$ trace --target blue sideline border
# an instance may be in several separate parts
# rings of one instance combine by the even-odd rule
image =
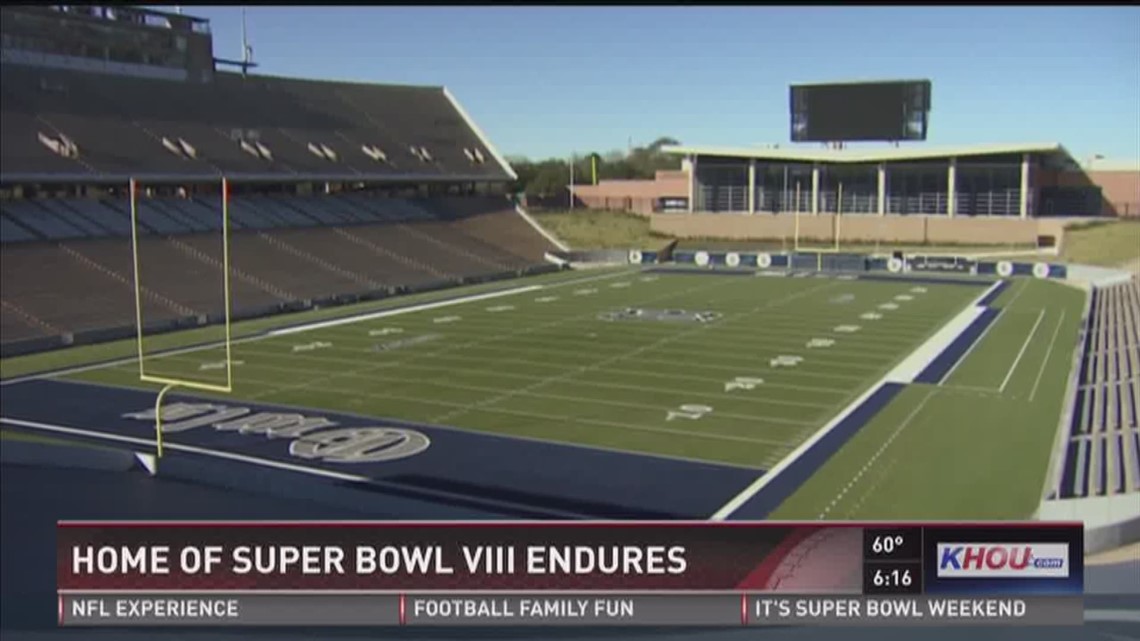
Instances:
[[[797,490],[855,435],[868,421],[890,403],[906,386],[900,383],[887,382],[881,384],[868,398],[845,417],[831,430],[780,473],[769,483],[732,513],[727,520],[758,520],[767,519],[771,513]]]

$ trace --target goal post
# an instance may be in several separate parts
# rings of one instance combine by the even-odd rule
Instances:
[[[230,181],[224,177],[217,181],[194,183],[205,191],[218,191],[198,198],[183,184],[144,182],[132,177],[128,184],[138,367],[138,381],[161,385],[155,404],[155,439],[157,458],[163,457],[162,401],[170,390],[181,388],[228,395],[233,389],[233,375],[230,216]],[[217,209],[205,204],[216,197]],[[179,237],[188,230],[196,233]]]
[[[843,186],[840,182],[838,186],[836,210],[830,220],[827,235],[820,244],[809,244],[804,242],[804,235],[801,230],[801,213],[798,206],[795,214],[793,240],[793,248],[796,253],[817,253],[817,269],[822,271],[822,254],[839,253],[841,249],[842,219],[842,204]],[[808,220],[818,221],[818,215],[809,213]],[[818,240],[818,235],[809,233],[806,237]]]

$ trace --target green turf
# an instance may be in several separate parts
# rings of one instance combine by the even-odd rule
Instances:
[[[942,385],[911,384],[772,515],[775,519],[992,519],[1032,517],[1041,497],[1073,357],[1085,293],[1059,283],[1018,279],[994,304],[1004,310],[987,333]]]
[[[606,273],[628,271],[628,267],[616,268],[605,268],[587,273],[568,271],[402,296],[376,301],[273,316],[234,323],[232,334],[235,339],[278,327],[438,300],[451,297],[519,287],[569,281]],[[25,356],[0,359],[0,377],[7,378],[112,359],[137,357],[137,343],[135,339],[129,339],[74,347]],[[218,338],[217,325],[147,337],[147,350],[159,350],[177,348],[212,341]]]
[[[980,292],[980,287],[933,286],[878,321],[861,320],[858,316],[913,288],[913,283],[807,278],[619,274],[591,282],[556,285],[520,294],[234,345],[236,398],[357,412],[551,440],[766,468],[777,462]],[[598,313],[630,307],[720,312],[724,317],[707,323],[636,320],[604,321]],[[152,359],[148,365],[193,376],[214,355],[198,352]],[[74,374],[81,380],[137,386],[136,363]],[[668,414],[686,404],[713,407],[697,419]],[[738,376],[764,379],[752,389],[724,390]],[[804,356],[796,367],[773,367],[770,360],[781,355]],[[831,347],[808,348],[806,343],[817,338],[835,340]],[[854,335],[834,331],[843,323],[862,326]]]

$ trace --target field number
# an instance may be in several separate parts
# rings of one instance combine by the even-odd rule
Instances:
[[[696,404],[686,404],[681,406],[676,410],[670,410],[667,414],[666,420],[669,421],[679,418],[694,420],[698,419],[714,410],[711,406]]]
[[[825,348],[833,346],[835,342],[833,339],[823,338],[814,338],[807,343],[806,347],[810,349],[811,348]]]
[[[535,299],[535,302],[541,303],[552,302],[559,299],[557,296],[543,296]]]
[[[513,305],[499,305],[486,308],[487,312],[495,313],[509,311],[516,309]]]
[[[913,296],[905,294],[901,294],[894,297],[895,300],[904,302],[913,300]]]
[[[864,320],[878,320],[882,318],[881,314],[873,312],[868,312],[861,315],[860,318]]]
[[[834,331],[838,333],[854,333],[860,330],[862,328],[857,325],[840,325],[836,327],[835,326]]]
[[[796,355],[780,355],[770,360],[770,367],[794,367],[803,361],[803,357]]]
[[[598,290],[595,288],[586,288],[580,289],[575,291],[574,294],[579,296],[584,295],[588,295],[596,293]]]
[[[910,291],[913,293],[925,293],[927,292],[927,288],[919,286],[915,286],[917,287],[913,287]]]
[[[386,328],[371,330],[368,333],[369,336],[383,336],[393,334],[399,334],[403,333],[403,329],[395,327]]]
[[[763,384],[764,380],[761,378],[742,376],[738,376],[733,380],[725,383],[725,392],[736,390],[744,390],[748,391],[752,390],[757,386]]]
[[[899,305],[896,303],[889,302],[879,305],[879,308],[885,310],[895,310],[899,309]]]
[[[313,341],[315,342],[300,344],[296,344],[293,347],[293,351],[311,351],[317,349],[326,349],[333,346],[333,343],[322,341]]]
[[[455,322],[461,320],[462,316],[451,315],[453,316],[445,316],[436,318],[432,321],[437,324],[442,324]]]

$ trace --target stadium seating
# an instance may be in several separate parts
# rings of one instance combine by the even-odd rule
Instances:
[[[178,82],[6,64],[0,70],[4,174],[9,177],[53,175],[78,177],[217,176],[299,179],[333,176],[433,178],[504,179],[510,177],[442,88],[381,85],[276,78],[218,72],[209,83]],[[41,142],[40,136],[64,136],[77,145],[78,157],[63,157]]]
[[[1134,276],[1129,282],[1093,289],[1089,316],[1083,329],[1083,341],[1076,393],[1058,495],[1062,498],[1101,496],[1140,491],[1140,277]]]
[[[529,226],[503,197],[399,199],[358,192],[304,197],[262,195],[236,196],[231,199],[231,299],[236,316],[275,311],[342,296],[392,292],[512,272],[541,264],[550,243]],[[129,201],[122,198],[53,199],[39,198],[0,202],[0,232],[4,246],[0,319],[4,342],[131,325],[134,320],[133,277]],[[156,321],[217,316],[221,311],[221,206],[219,198],[140,198],[138,210],[144,315]]]

